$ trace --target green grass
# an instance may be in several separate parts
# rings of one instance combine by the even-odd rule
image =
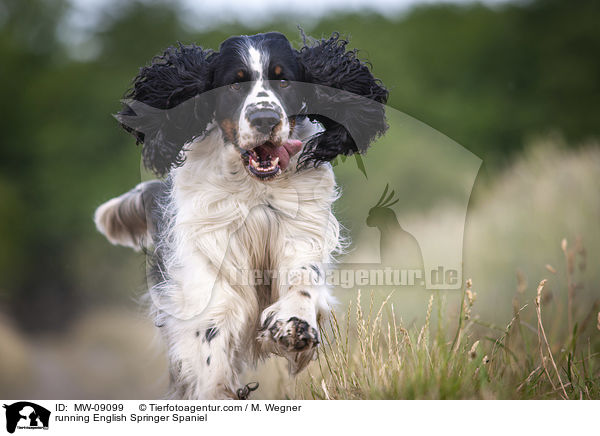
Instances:
[[[513,299],[513,318],[506,326],[500,327],[487,323],[476,315],[476,293],[469,279],[463,290],[462,306],[454,311],[455,317],[448,316],[444,295],[435,292],[431,294],[424,324],[406,328],[396,317],[390,296],[377,304],[374,292],[370,295],[367,308],[360,294],[343,315],[333,313],[327,325],[322,327],[323,346],[317,362],[296,383],[296,395],[308,399],[600,399],[600,317],[598,301],[580,311],[574,293],[581,286],[575,281],[577,261],[586,254],[579,241],[570,249],[564,240],[562,246],[567,266],[567,301],[557,301],[546,288],[548,281],[555,279],[552,267],[548,267],[549,280],[541,280],[534,299],[524,297],[524,286],[520,284]]]

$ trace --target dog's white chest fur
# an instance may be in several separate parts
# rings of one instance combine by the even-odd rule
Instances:
[[[169,234],[164,240],[172,243],[169,275],[184,287],[186,282],[196,283],[196,274],[206,280],[206,271],[197,271],[198,265],[194,265],[191,272],[187,266],[192,258],[211,272],[210,283],[217,274],[232,273],[228,267],[246,271],[274,268],[290,263],[289,256],[309,256],[311,261],[328,262],[330,253],[338,245],[338,224],[331,212],[331,205],[337,197],[333,173],[329,165],[300,172],[290,172],[275,180],[266,183],[248,178],[241,164],[238,153],[233,150],[223,152],[224,146],[219,133],[215,132],[201,142],[193,144],[188,153],[185,165],[172,171],[173,188],[170,214],[173,220],[168,229]],[[212,289],[198,289],[195,285],[188,298],[184,312],[198,314],[208,302]],[[194,308],[189,307],[190,297],[195,301]]]

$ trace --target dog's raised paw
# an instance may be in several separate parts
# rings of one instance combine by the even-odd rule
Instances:
[[[290,317],[287,321],[281,320],[277,320],[273,322],[273,317],[267,317],[261,330],[260,339],[264,341],[269,340],[273,341],[279,352],[298,352],[316,348],[319,343],[319,338],[318,331],[307,322],[296,317]]]

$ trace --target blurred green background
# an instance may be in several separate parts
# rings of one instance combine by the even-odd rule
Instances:
[[[581,238],[588,249],[588,286],[581,295],[597,298],[600,201],[600,154],[596,140],[600,135],[600,2],[544,0],[486,5],[475,3],[413,5],[400,8],[363,9],[346,12],[338,8],[318,17],[279,13],[262,15],[256,26],[234,21],[190,23],[185,4],[177,2],[107,2],[92,22],[78,21],[73,4],[59,0],[0,0],[0,356],[0,396],[129,398],[160,395],[164,362],[157,355],[152,372],[139,368],[140,355],[147,356],[152,328],[134,311],[145,286],[144,256],[109,245],[93,226],[92,215],[98,204],[131,188],[140,181],[139,150],[111,116],[119,109],[119,100],[142,65],[175,41],[215,48],[230,35],[275,30],[285,33],[297,48],[301,40],[297,24],[313,37],[329,36],[334,30],[346,35],[390,90],[390,106],[438,130],[484,160],[471,202],[465,238],[465,267],[493,314],[498,301],[515,290],[517,269],[534,283],[542,277],[547,262],[560,269],[560,238]],[[434,222],[440,215],[452,213],[452,207],[416,203],[406,212],[422,222]],[[389,182],[427,198],[427,192],[407,183],[392,164]],[[351,192],[361,176],[356,170],[350,175],[339,169],[342,188]],[[43,379],[44,370],[54,374],[53,381],[23,382],[21,376],[35,374]],[[376,166],[376,158],[388,168],[395,158],[387,153],[370,158],[369,165]],[[80,369],[90,367],[97,383],[89,385],[90,373]]]

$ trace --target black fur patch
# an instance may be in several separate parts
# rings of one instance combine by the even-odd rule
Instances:
[[[208,328],[205,333],[205,338],[208,343],[209,343],[216,337],[219,332],[219,330],[215,327],[210,327],[212,328]]]
[[[274,317],[274,313],[270,313],[265,319],[261,328],[261,330],[264,330],[268,328],[268,327],[271,323]]]
[[[145,166],[159,175],[164,175],[172,168],[183,164],[181,149],[185,143],[205,132],[207,124],[214,118],[206,100],[193,98],[209,90],[212,82],[209,65],[214,54],[211,50],[205,50],[195,45],[185,46],[181,45],[167,48],[163,54],[155,57],[150,65],[142,68],[133,83],[133,87],[125,94],[124,107],[116,116],[123,128],[133,135],[138,143],[144,143],[142,152]]]
[[[357,49],[347,50],[348,41],[335,32],[330,38],[313,41],[297,52],[298,59],[304,70],[304,82],[335,88],[372,100],[378,104],[362,104],[360,99],[348,100],[352,95],[343,93],[338,96],[333,93],[328,97],[331,101],[318,100],[317,108],[308,108],[308,118],[322,124],[325,130],[315,136],[307,143],[298,163],[299,168],[330,161],[339,155],[347,155],[366,151],[370,143],[387,130],[384,105],[387,101],[388,91],[381,82],[372,75],[368,64],[358,59]],[[319,106],[322,110],[324,104],[328,104],[336,115],[335,121],[319,113]],[[354,137],[348,131],[351,126]]]
[[[310,267],[317,275],[318,278],[322,277],[321,276],[321,272],[320,268],[316,265],[315,264],[311,264]]]

